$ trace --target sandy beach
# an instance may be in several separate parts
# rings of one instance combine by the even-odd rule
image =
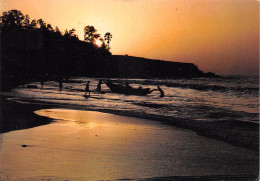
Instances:
[[[4,111],[8,110],[10,115],[8,121],[13,123],[13,127],[10,126],[4,129],[6,133],[0,134],[0,180],[72,180],[106,180],[129,179],[139,180],[148,179],[172,179],[179,180],[183,179],[226,180],[251,180],[256,178],[258,173],[258,153],[248,149],[231,145],[224,142],[197,135],[195,132],[166,125],[158,122],[145,119],[135,118],[91,111],[59,108],[58,106],[25,104],[6,101],[1,101],[2,105],[1,121],[8,117]],[[22,106],[24,114],[11,114],[10,108]],[[21,120],[17,125],[25,125],[21,127],[14,126],[14,120]],[[22,129],[24,130],[10,131],[15,129]],[[1,125],[5,125],[4,120]],[[4,108],[3,103],[7,105]],[[31,129],[25,129],[27,127]]]

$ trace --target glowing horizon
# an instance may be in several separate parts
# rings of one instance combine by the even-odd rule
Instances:
[[[99,0],[95,1],[87,0],[21,0],[17,1],[13,0],[2,0],[1,13],[13,9],[20,10],[24,15],[28,14],[31,19],[42,19],[54,27],[58,27],[62,30],[75,28],[77,36],[83,41],[83,28],[88,25],[93,25],[103,37],[106,32],[110,32],[113,36],[112,40],[110,44],[112,54],[128,55],[162,60],[193,63],[199,67],[199,69],[205,72],[213,72],[217,74],[258,75],[259,69],[258,63],[259,59],[259,1],[251,0],[213,0],[209,2],[205,0],[167,0],[162,2],[154,0]]]

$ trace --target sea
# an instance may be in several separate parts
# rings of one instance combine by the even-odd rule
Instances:
[[[227,121],[238,121],[259,123],[259,77],[226,76],[221,78],[205,78],[183,79],[128,79],[76,77],[68,79],[70,80],[63,83],[63,89],[59,91],[59,83],[55,81],[50,81],[44,82],[43,88],[39,82],[34,82],[30,84],[37,85],[37,88],[28,88],[24,85],[12,90],[12,92],[3,94],[14,96],[16,100],[22,99],[25,100],[32,100],[61,105],[71,106],[79,108],[83,110],[89,110],[111,112],[115,112],[124,115],[124,114],[141,117],[154,116],[163,118],[165,117],[173,119],[204,122]],[[128,83],[133,87],[137,88],[139,87],[156,89],[159,85],[165,94],[165,97],[160,97],[160,91],[154,91],[146,96],[140,96],[112,93],[105,83],[101,85],[102,93],[95,91],[99,80],[107,81],[108,80],[115,83],[122,84]],[[85,91],[85,85],[89,80],[91,93],[90,97],[84,97]]]

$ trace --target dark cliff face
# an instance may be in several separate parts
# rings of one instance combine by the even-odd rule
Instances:
[[[201,71],[199,70],[197,66],[191,63],[187,63],[173,62],[157,60],[130,56],[113,55],[105,58],[108,58],[102,62],[102,66],[99,71],[105,77],[114,77],[137,78],[187,78],[208,77],[217,77],[213,73],[209,76]]]

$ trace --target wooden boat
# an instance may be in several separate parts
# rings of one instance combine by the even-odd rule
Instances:
[[[128,95],[132,95],[145,96],[150,93],[154,91],[149,89],[151,88],[134,88],[129,86],[125,86],[118,84],[113,83],[109,81],[107,81],[106,84],[110,89],[113,93],[116,93]]]

